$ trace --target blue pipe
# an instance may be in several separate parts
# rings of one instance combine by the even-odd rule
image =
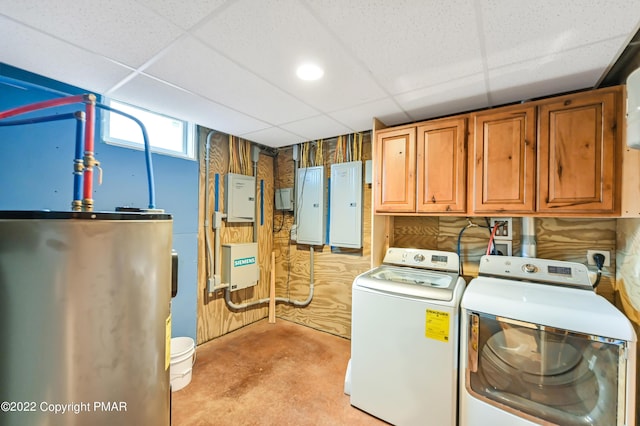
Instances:
[[[145,150],[146,166],[148,183],[149,199],[149,209],[155,209],[155,193],[153,169],[152,160],[148,135],[145,127],[142,121],[131,115],[115,109],[107,105],[96,102],[96,107],[119,114],[132,120],[138,124],[142,131]]]
[[[85,120],[85,113],[81,111],[72,113],[59,114],[48,116],[8,121],[0,121],[0,126],[7,126],[31,124],[59,121],[69,119],[76,119],[76,139],[73,176],[74,174],[73,197],[72,208],[75,210],[82,205],[83,163],[83,155]]]
[[[48,116],[33,118],[24,119],[8,121],[4,121],[0,120],[0,126],[8,126],[29,124],[33,124],[47,122],[59,121],[67,119],[76,119],[75,113],[66,113],[64,114],[59,114]]]
[[[82,207],[83,173],[83,151],[85,135],[85,113],[81,111],[75,112],[76,124],[76,139],[74,165],[74,179],[73,200],[72,207]]]
[[[264,225],[264,181],[262,178],[260,181],[260,226]]]
[[[219,200],[218,202],[219,196],[219,174],[217,173],[215,174],[214,191],[214,211],[219,211]]]
[[[327,178],[327,209],[326,232],[325,239],[326,244],[330,244],[330,229],[331,213],[330,215],[331,209],[330,210],[331,204],[331,178]]]

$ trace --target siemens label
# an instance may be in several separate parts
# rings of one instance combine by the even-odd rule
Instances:
[[[256,261],[255,257],[246,257],[248,258],[244,258],[236,259],[234,261],[234,267],[244,266],[247,265],[254,264],[257,262]]]

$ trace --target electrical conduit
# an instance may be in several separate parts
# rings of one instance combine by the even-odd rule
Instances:
[[[313,246],[310,246],[310,282],[309,293],[306,299],[302,301],[293,300],[289,298],[279,297],[274,298],[276,302],[289,303],[297,307],[305,307],[309,305],[313,298],[314,288],[314,250]],[[250,307],[261,304],[269,303],[270,299],[269,298],[265,298],[250,302],[238,304],[231,301],[229,288],[226,289],[225,296],[225,300],[228,306],[236,310],[244,309]]]

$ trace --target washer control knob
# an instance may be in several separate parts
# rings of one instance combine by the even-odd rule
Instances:
[[[533,264],[528,264],[530,263],[523,265],[523,271],[526,273],[533,273],[538,272],[538,268]]]
[[[416,254],[414,257],[414,261],[417,262],[423,262],[425,259],[424,255],[420,254]]]

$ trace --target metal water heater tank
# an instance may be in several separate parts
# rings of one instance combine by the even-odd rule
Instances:
[[[171,326],[170,305],[171,296],[172,220],[171,215],[152,213],[50,212],[46,211],[13,212],[0,212],[0,373],[1,425],[168,425],[170,421],[170,387],[169,370]]]

